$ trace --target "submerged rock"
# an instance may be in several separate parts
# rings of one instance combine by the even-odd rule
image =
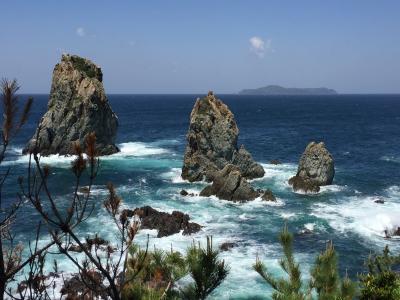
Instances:
[[[108,155],[120,151],[115,144],[115,139],[118,125],[118,121],[117,117],[109,105],[102,82],[102,72],[100,68],[91,61],[75,55],[68,55],[62,55],[61,62],[54,67],[52,83],[48,105],[48,109],[42,118],[34,135],[23,150],[23,153],[31,152],[35,149],[43,155],[58,154],[65,155],[74,154],[72,143],[79,142],[85,151],[86,146],[84,142],[87,135],[93,132],[96,134],[96,141],[99,155]]]
[[[253,200],[260,196],[260,191],[255,190],[248,182],[245,177],[241,173],[239,167],[231,164],[227,164],[222,170],[215,173],[214,180],[212,185],[207,186],[200,192],[200,196],[208,197],[214,195],[221,199],[233,201],[246,201]]]
[[[183,196],[188,196],[189,194],[186,190],[182,189],[180,192],[180,195]]]
[[[180,191],[180,195],[184,197],[188,196],[192,197],[196,195],[194,193],[190,193],[183,189]]]
[[[144,207],[133,209],[135,210],[124,210],[121,214],[125,214],[129,217],[136,216],[140,218],[141,222],[141,228],[146,229],[157,229],[158,233],[157,237],[162,237],[167,236],[178,233],[182,230],[184,235],[189,235],[196,232],[200,231],[201,227],[198,223],[189,222],[190,218],[188,215],[183,213],[179,211],[174,211],[170,214],[165,212],[161,212],[149,206],[144,206]]]
[[[289,179],[289,184],[292,185],[295,191],[302,190],[305,192],[317,192],[320,190],[320,186],[328,185],[332,184],[335,172],[334,163],[332,156],[326,148],[323,142],[318,143],[313,142],[309,143],[301,157],[296,176]]]
[[[270,189],[268,189],[263,193],[262,198],[265,201],[269,201],[276,202],[276,198]]]
[[[227,106],[220,100],[216,98],[211,91],[206,97],[197,100],[191,113],[190,122],[187,138],[187,145],[184,158],[184,164],[182,170],[182,178],[191,182],[204,180],[213,181],[216,172],[222,169],[228,164],[233,164],[238,167],[243,177],[248,178],[256,178],[264,176],[264,170],[261,165],[255,162],[248,151],[242,146],[238,148],[237,143],[239,131],[235,121],[234,116]]]
[[[274,159],[270,161],[270,164],[277,165],[281,164],[281,161],[276,159]]]
[[[221,244],[219,248],[220,248],[221,251],[228,251],[233,248],[238,246],[238,244],[234,242],[225,242]]]

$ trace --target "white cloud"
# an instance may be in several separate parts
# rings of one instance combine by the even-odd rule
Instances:
[[[250,51],[256,54],[259,58],[263,58],[268,51],[274,52],[271,46],[271,40],[269,39],[265,41],[260,37],[254,36],[249,39],[250,45]]]
[[[76,34],[81,37],[83,37],[87,34],[86,33],[83,27],[78,27],[76,30]]]

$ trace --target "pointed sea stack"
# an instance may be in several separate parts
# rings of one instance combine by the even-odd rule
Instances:
[[[232,164],[238,167],[242,177],[249,179],[263,177],[264,173],[262,166],[255,162],[249,152],[242,146],[238,148],[237,143],[239,131],[235,121],[234,116],[227,106],[220,100],[216,98],[212,92],[209,92],[207,96],[197,100],[191,113],[190,122],[187,138],[187,145],[184,158],[184,164],[182,170],[182,178],[191,182],[204,180],[212,181],[216,172],[223,169],[228,164]]]
[[[323,142],[318,143],[310,142],[306,148],[300,159],[297,175],[289,179],[289,184],[292,185],[295,191],[300,190],[307,192],[317,192],[320,190],[320,186],[328,185],[332,184],[335,172],[334,165],[334,161],[332,156],[326,148]]]
[[[54,67],[52,83],[48,105],[48,109],[42,118],[34,135],[23,150],[24,154],[33,151],[36,147],[36,151],[43,155],[59,154],[64,155],[74,154],[72,146],[73,142],[79,142],[85,151],[85,138],[90,132],[95,132],[97,139],[97,147],[100,155],[108,155],[120,151],[115,144],[115,140],[118,124],[118,118],[112,110],[105,94],[102,79],[103,74],[100,68],[91,61],[75,55],[62,54],[61,62]]]

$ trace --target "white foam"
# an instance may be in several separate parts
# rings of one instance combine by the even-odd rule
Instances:
[[[150,143],[136,142],[128,142],[119,144],[120,152],[107,156],[102,156],[100,160],[108,160],[119,159],[127,157],[144,157],[148,156],[161,155],[171,153],[168,149],[163,148],[154,146]],[[60,155],[54,154],[56,155],[42,156],[40,159],[41,163],[44,164],[60,167],[69,167],[71,163],[76,157],[71,155],[67,156]],[[28,164],[29,160],[29,155],[21,155],[14,160],[10,161],[5,161],[1,164],[5,165],[24,164]],[[12,148],[12,151],[16,153],[21,153],[23,149],[17,148]],[[34,164],[33,157],[32,158],[32,164]]]
[[[283,219],[292,219],[297,216],[296,215],[295,213],[285,212],[286,213],[282,213],[280,214]]]
[[[297,169],[296,165],[287,163],[281,164],[261,164],[265,172],[264,177],[252,180],[262,183],[268,184],[268,186],[273,186],[272,190],[276,189],[281,190],[290,190],[291,188],[287,181],[296,174]]]
[[[179,168],[171,168],[171,170],[167,172],[161,174],[161,177],[176,184],[185,183],[189,183],[189,181],[182,179],[181,174],[181,169]]]
[[[302,190],[292,191],[296,194],[302,195],[315,196],[321,194],[332,193],[336,193],[341,192],[347,189],[347,186],[333,185],[328,185],[326,186],[320,186],[320,191],[318,192],[306,192]]]
[[[391,155],[387,155],[383,156],[379,159],[384,161],[391,162],[400,163],[400,157]]]
[[[287,163],[284,163],[280,164],[261,164],[264,169],[265,173],[263,178],[261,179],[281,179],[286,181],[291,177],[295,175],[297,170],[297,166],[294,164]]]
[[[354,232],[373,241],[378,242],[382,241],[381,237],[385,237],[384,230],[392,231],[400,225],[400,204],[398,198],[384,198],[385,204],[380,204],[373,202],[378,198],[375,196],[358,196],[347,197],[341,201],[334,203],[318,203],[314,205],[312,214],[320,218],[326,219],[331,227],[340,232],[345,233]]]
[[[44,156],[40,157],[40,162],[42,166],[45,165],[50,165],[60,167],[70,167],[72,162],[77,157],[73,156],[48,155],[50,156]],[[16,164],[24,164],[28,165],[29,161],[29,155],[19,155],[16,160],[9,161],[5,161],[1,164],[3,165],[7,165],[8,166]],[[35,166],[35,162],[32,155],[31,164]]]
[[[306,192],[303,190],[299,189],[295,191],[293,189],[293,193],[300,195],[314,196],[319,194],[319,192]]]
[[[164,154],[169,153],[170,151],[164,148],[152,146],[151,144],[140,142],[126,142],[128,143],[123,143],[119,144],[120,152],[114,154],[109,157],[130,156],[148,156]]]
[[[17,147],[11,147],[7,149],[10,149],[8,150],[16,154],[21,154],[23,150],[23,148]]]
[[[347,189],[347,186],[333,185],[328,185],[326,186],[320,186],[320,192],[318,193],[332,193],[341,192]]]
[[[388,196],[388,197],[393,198],[395,198],[400,197],[400,187],[398,186],[392,186],[388,187],[385,191]]]
[[[251,201],[248,201],[244,203],[245,207],[252,207],[256,208],[266,206],[278,206],[276,207],[284,206],[285,204],[284,200],[280,198],[276,198],[276,201],[266,201],[261,198],[263,197],[257,197],[257,198]]]
[[[307,223],[305,224],[304,225],[305,229],[306,229],[310,231],[314,231],[314,229],[316,225],[315,223]]]

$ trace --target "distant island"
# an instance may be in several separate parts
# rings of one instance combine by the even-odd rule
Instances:
[[[239,92],[240,95],[336,95],[337,93],[335,90],[322,87],[323,88],[286,88],[281,86],[275,85],[270,85],[264,87],[252,89],[244,89]]]

